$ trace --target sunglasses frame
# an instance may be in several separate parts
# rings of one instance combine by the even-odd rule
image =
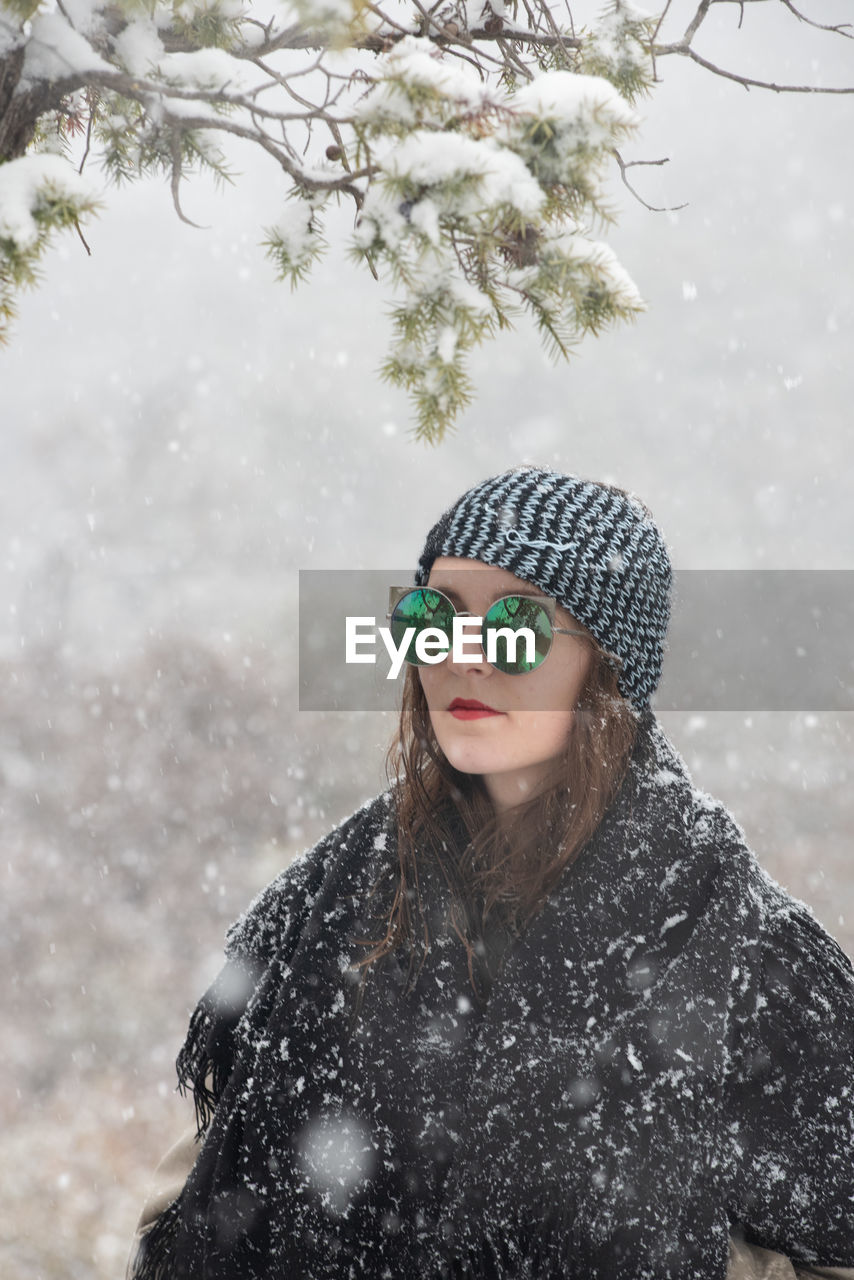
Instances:
[[[390,621],[398,604],[406,596],[417,591],[431,591],[447,602],[456,617],[480,617],[485,618],[487,613],[498,604],[507,599],[520,599],[540,605],[546,613],[553,633],[579,637],[596,643],[587,631],[563,628],[555,625],[557,602],[554,598],[543,595],[518,592],[508,592],[492,601],[483,615],[475,614],[470,611],[459,609],[446,593],[435,587],[425,586],[410,586],[406,587],[392,586],[389,590],[389,602],[386,620]],[[507,672],[491,663],[502,674],[525,675],[531,671]],[[530,670],[538,670],[544,664],[552,650],[551,644],[541,663]],[[407,657],[407,665],[420,666],[420,663],[411,663]],[[600,650],[607,659],[612,657]],[[619,663],[619,659],[613,658],[612,661]]]

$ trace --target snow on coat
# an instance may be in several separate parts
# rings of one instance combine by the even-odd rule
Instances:
[[[406,958],[394,953],[372,978],[355,1024],[352,961],[365,953],[352,939],[378,936],[369,891],[396,868],[395,816],[390,792],[368,803],[273,881],[229,932],[226,967],[196,1009],[179,1063],[182,1080],[193,1087],[206,1139],[183,1191],[150,1232],[133,1274],[139,1280],[266,1280],[285,1275],[320,1278],[558,1277],[576,1280],[724,1280],[730,1233],[807,1263],[854,1267],[854,976],[849,960],[811,915],[760,868],[726,808],[698,791],[651,713],[644,716],[626,779],[594,836],[520,939],[510,946],[485,1008],[472,998],[464,947],[447,923],[447,890],[427,858],[420,869],[422,898],[434,904],[431,948],[414,990],[406,992]]]

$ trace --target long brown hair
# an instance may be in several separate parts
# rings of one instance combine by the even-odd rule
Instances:
[[[597,828],[624,775],[636,734],[637,714],[619,692],[614,661],[589,638],[594,651],[566,745],[536,795],[498,817],[480,776],[461,773],[448,762],[433,733],[427,704],[416,668],[407,668],[398,729],[387,754],[386,768],[396,801],[398,865],[386,886],[391,894],[373,893],[384,906],[376,920],[385,926],[384,937],[359,940],[371,950],[356,966],[362,970],[362,990],[370,968],[401,945],[408,949],[410,982],[421,966],[431,943],[430,913],[421,896],[419,872],[428,858],[438,867],[450,890],[450,923],[466,947],[470,980],[476,999],[484,998],[500,964],[508,937],[518,936],[543,906],[563,871],[573,862]]]

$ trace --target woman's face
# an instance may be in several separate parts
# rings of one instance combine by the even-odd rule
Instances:
[[[555,634],[548,657],[536,670],[516,676],[499,671],[486,662],[479,644],[468,638],[466,648],[484,660],[455,663],[451,657],[435,665],[420,666],[418,670],[437,742],[451,764],[461,772],[480,775],[497,812],[506,810],[535,794],[555,758],[563,751],[573,726],[574,710],[592,660],[591,646],[584,638]],[[482,617],[495,600],[512,593],[543,595],[539,589],[506,570],[471,559],[439,557],[432,566],[428,585],[444,592],[458,608]],[[479,702],[492,713],[470,718],[457,702]],[[565,610],[558,608],[554,625],[576,630],[580,626]]]

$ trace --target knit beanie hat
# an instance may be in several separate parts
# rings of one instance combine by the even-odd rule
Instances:
[[[445,556],[468,558],[505,569],[536,586],[559,603],[590,631],[603,649],[622,660],[617,687],[638,711],[646,708],[660,678],[665,636],[669,617],[672,570],[664,540],[650,513],[637,498],[606,485],[535,467],[518,467],[485,481],[464,493],[441,517],[428,534],[415,577],[416,586],[426,585],[434,559]]]

